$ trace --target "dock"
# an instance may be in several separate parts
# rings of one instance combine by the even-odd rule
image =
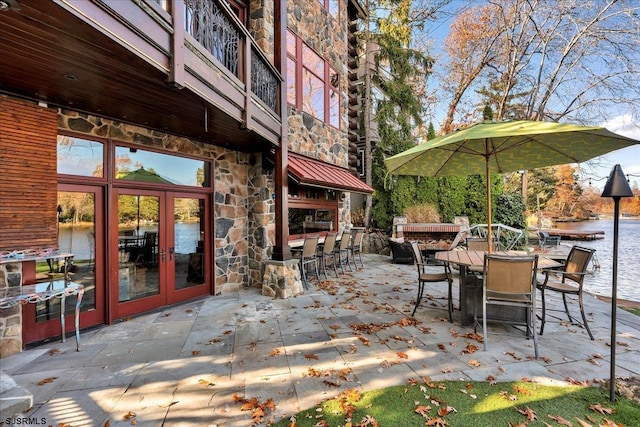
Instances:
[[[572,240],[594,240],[604,238],[605,232],[601,230],[582,230],[560,229],[545,229],[544,231],[548,233],[551,236],[559,236],[563,239]]]

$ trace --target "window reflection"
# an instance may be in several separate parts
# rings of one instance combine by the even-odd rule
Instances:
[[[99,142],[70,136],[57,135],[57,174],[63,174],[74,175],[104,178],[104,148],[103,144]]]
[[[206,187],[210,187],[210,162],[186,158],[126,147],[116,147],[116,179],[150,183]]]
[[[334,231],[336,227],[335,214],[335,209],[319,208],[289,208],[289,232],[290,236],[303,234]]]

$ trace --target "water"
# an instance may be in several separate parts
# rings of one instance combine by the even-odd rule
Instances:
[[[601,230],[605,232],[604,238],[588,241],[572,241],[564,239],[560,243],[567,246],[577,245],[596,249],[596,256],[601,268],[585,278],[585,291],[606,296],[612,296],[613,241],[613,219],[603,219],[595,221],[587,221],[575,223],[559,223],[556,228],[589,231],[596,231]],[[638,279],[640,272],[640,220],[620,218],[619,223],[618,245],[617,298],[636,301],[640,301],[640,287]]]
[[[61,227],[59,237],[59,248],[61,251],[73,253],[75,259],[79,260],[90,259],[90,246],[88,234],[93,228],[75,225],[73,228],[69,227]],[[177,253],[189,253],[196,252],[196,249],[200,233],[199,227],[199,223],[177,223],[175,226],[175,249]],[[144,226],[140,226],[140,234],[143,235],[145,231],[157,231],[157,228],[153,226],[146,230]]]

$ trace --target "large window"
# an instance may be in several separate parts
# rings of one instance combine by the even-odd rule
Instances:
[[[336,128],[340,128],[340,94],[339,87],[340,77],[336,70],[292,32],[288,30],[287,37],[287,97],[289,104]]]
[[[333,231],[337,231],[339,225],[337,220],[338,210],[338,192],[334,190],[315,187],[310,187],[298,186],[295,182],[289,181],[288,217],[289,227],[289,237],[293,239],[300,238],[308,234],[323,233]]]

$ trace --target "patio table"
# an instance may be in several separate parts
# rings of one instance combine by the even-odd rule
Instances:
[[[461,325],[466,326],[469,319],[473,319],[473,312],[474,304],[481,303],[481,287],[474,286],[476,284],[469,285],[466,279],[471,269],[480,270],[484,268],[484,257],[487,251],[451,250],[436,253],[434,259],[459,266],[460,271],[459,282],[459,296],[461,316]],[[539,255],[538,262],[538,269],[541,270],[557,268],[564,264],[545,256]],[[503,309],[499,316],[501,318],[506,317],[521,321],[525,310],[513,310],[506,314]],[[493,251],[492,254],[514,256],[525,256],[529,254],[525,251]],[[467,288],[471,288],[472,293],[468,295]]]
[[[0,290],[0,309],[4,309],[29,303],[37,303],[46,301],[56,298],[60,299],[60,318],[62,337],[62,342],[66,341],[65,332],[65,302],[67,296],[77,295],[75,310],[75,329],[76,345],[77,351],[80,351],[79,322],[80,307],[84,291],[83,285],[65,280],[52,280],[54,281],[39,283],[32,285],[11,286]]]

